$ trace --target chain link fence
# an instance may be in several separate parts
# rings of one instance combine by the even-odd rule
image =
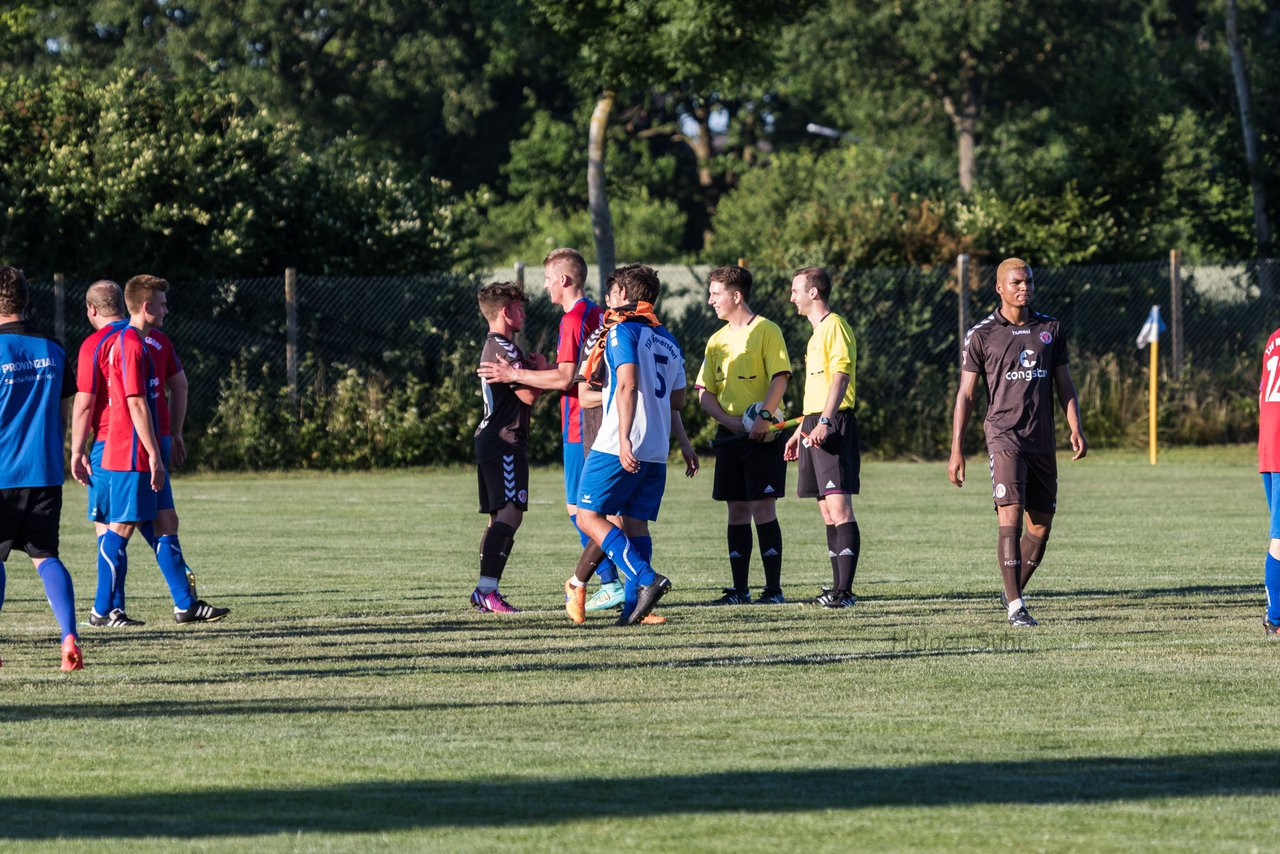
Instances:
[[[172,282],[165,330],[175,342],[190,381],[189,445],[200,450],[205,433],[222,437],[203,444],[208,467],[311,465],[316,467],[466,462],[481,406],[474,370],[485,329],[473,296],[480,282],[517,277],[512,270],[480,277],[443,274],[349,278],[297,275],[291,307],[286,302],[286,277]],[[1081,393],[1087,431],[1094,445],[1140,444],[1147,431],[1147,358],[1134,341],[1153,304],[1172,329],[1162,337],[1160,435],[1165,442],[1252,441],[1256,432],[1257,357],[1266,336],[1279,322],[1280,263],[1268,261],[1205,266],[1155,262],[1037,269],[1034,307],[1061,320],[1071,346],[1073,373]],[[958,264],[954,267],[835,271],[832,307],[847,318],[858,338],[858,420],[868,451],[933,458],[947,452],[962,330],[995,309],[994,268]],[[690,379],[697,374],[706,340],[719,324],[705,301],[708,267],[659,267],[665,290],[657,311],[684,347]],[[811,329],[789,303],[790,271],[757,269],[751,302],[755,311],[780,323],[798,378],[787,394],[788,411],[798,410],[804,351]],[[62,336],[72,357],[91,330],[82,310],[87,282],[33,282],[32,321],[51,332],[62,319]],[[559,312],[537,284],[533,284],[522,346],[553,355]],[[558,407],[550,394],[537,408],[531,455],[542,462],[558,460]],[[228,432],[259,430],[236,446],[272,445],[277,455],[226,454]],[[705,447],[714,430],[692,399],[685,413],[690,432]],[[369,442],[375,451],[342,456],[342,443]],[[978,418],[968,450],[980,448]],[[244,407],[251,398],[261,411],[246,418]]]

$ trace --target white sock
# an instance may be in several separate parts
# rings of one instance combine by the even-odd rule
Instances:
[[[571,587],[577,588],[581,588],[585,587],[585,582],[580,581],[574,576],[569,579],[569,583]]]
[[[1011,616],[1024,606],[1024,600],[1020,597],[1008,603],[1008,615]]]
[[[481,575],[476,588],[482,593],[489,593],[497,590],[499,585],[499,579]]]

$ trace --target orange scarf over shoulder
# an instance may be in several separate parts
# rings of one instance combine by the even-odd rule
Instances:
[[[581,376],[589,378],[594,375],[604,357],[609,328],[618,323],[644,323],[650,326],[658,326],[662,324],[654,311],[654,305],[642,301],[634,304],[606,310],[602,323],[605,331],[598,337],[592,350],[585,360]]]

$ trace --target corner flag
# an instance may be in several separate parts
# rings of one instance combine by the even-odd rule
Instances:
[[[1159,333],[1166,331],[1167,327],[1161,319],[1159,305],[1153,305],[1145,322],[1137,336],[1136,343],[1140,350],[1153,341],[1157,340]]]

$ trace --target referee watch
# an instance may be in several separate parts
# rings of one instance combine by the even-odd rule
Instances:
[[[824,415],[819,417],[818,424],[828,426],[832,424],[831,419]]]

